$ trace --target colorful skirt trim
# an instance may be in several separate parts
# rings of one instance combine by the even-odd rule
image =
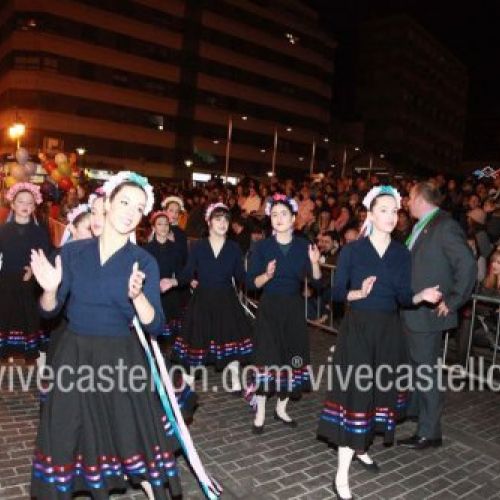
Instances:
[[[233,288],[215,289],[196,288],[188,305],[186,313],[182,323],[182,330],[175,340],[171,358],[187,367],[211,364],[215,365],[216,369],[222,369],[231,361],[250,362],[253,351],[252,325],[240,303]]]
[[[95,499],[107,499],[113,490],[126,490],[129,483],[137,485],[146,480],[151,484],[156,499],[163,500],[181,494],[181,485],[174,457],[180,448],[172,427],[164,413],[157,393],[151,381],[150,368],[135,332],[119,337],[81,336],[65,329],[56,343],[51,362],[58,383],[53,385],[42,406],[32,471],[31,496],[43,500],[70,500],[75,493],[89,494]],[[188,389],[178,395],[189,406],[192,392]],[[137,373],[139,367],[144,377],[138,387],[131,375]],[[86,367],[84,376],[80,371],[80,367]],[[95,374],[89,378],[90,369]],[[99,373],[105,373],[104,379]]]
[[[402,393],[397,389],[405,384],[398,384],[398,367],[407,362],[403,332],[398,314],[372,311],[349,310],[343,320],[340,329],[337,344],[328,373],[331,377],[328,381],[328,389],[324,406],[319,419],[318,437],[338,446],[347,446],[358,451],[368,450],[376,434],[382,434],[385,444],[392,444],[394,439],[396,423],[405,417],[408,401],[408,393]],[[378,367],[385,368],[376,377]],[[368,368],[371,372],[373,377],[367,378]],[[361,379],[356,373],[362,374]]]

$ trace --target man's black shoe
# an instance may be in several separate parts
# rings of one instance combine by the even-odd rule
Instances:
[[[426,438],[415,435],[407,439],[398,440],[398,445],[407,447],[408,448],[418,450],[422,450],[428,448],[434,447],[438,447],[442,446],[442,438],[432,439]]]

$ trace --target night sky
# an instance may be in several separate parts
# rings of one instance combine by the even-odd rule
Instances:
[[[325,29],[334,35],[339,45],[336,57],[336,73],[334,85],[334,113],[345,119],[357,118],[352,114],[354,94],[352,90],[356,41],[360,21],[391,14],[405,13],[413,17],[464,63],[468,70],[469,86],[466,133],[464,155],[464,160],[500,160],[500,0],[467,0],[461,1],[437,0],[312,0],[309,4],[313,4],[321,14]]]

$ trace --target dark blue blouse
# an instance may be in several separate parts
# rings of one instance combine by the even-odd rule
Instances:
[[[238,244],[232,240],[226,239],[217,257],[216,258],[207,237],[193,244],[188,257],[188,261],[178,280],[180,284],[188,284],[192,279],[196,279],[199,283],[198,287],[218,289],[233,287],[233,276],[237,282],[243,282],[245,278],[245,273],[242,253]]]
[[[392,240],[383,256],[380,257],[369,238],[363,238],[345,246],[341,251],[334,277],[334,285],[332,289],[332,300],[336,302],[346,302],[348,291],[361,289],[363,280],[370,276],[376,276],[376,281],[368,298],[349,302],[353,309],[372,310],[390,312],[397,310],[398,304],[405,307],[411,307],[414,293],[411,288],[411,256],[409,251],[404,245]]]
[[[136,310],[128,296],[128,284],[134,262],[139,262],[139,269],[146,274],[142,291],[155,310],[153,321],[147,325],[142,325],[145,331],[152,335],[158,335],[163,331],[164,317],[160,299],[159,276],[158,266],[154,258],[143,249],[129,242],[115,253],[101,266],[100,259],[98,238],[69,242],[61,248],[63,275],[57,294],[57,305],[55,309],[48,312],[41,310],[44,317],[55,317],[65,304],[69,329],[80,335],[124,336],[131,335],[130,326]]]
[[[256,289],[254,279],[265,272],[270,261],[276,260],[276,270],[273,278],[266,283],[263,288],[264,293],[287,295],[293,295],[300,294],[302,284],[306,276],[309,276],[313,285],[318,285],[321,281],[312,279],[312,269],[308,253],[309,243],[306,239],[297,236],[293,236],[291,245],[285,255],[275,237],[272,236],[257,243],[252,251],[248,269],[247,280],[247,286],[251,289]]]
[[[0,274],[21,275],[25,274],[24,267],[30,265],[31,253],[31,249],[42,249],[47,256],[51,252],[51,247],[48,230],[45,226],[36,224],[32,221],[26,224],[20,224],[14,221],[6,223],[0,227],[0,252],[2,255],[2,265],[0,270]]]
[[[171,278],[179,275],[183,267],[183,257],[178,246],[175,243],[168,240],[164,243],[159,243],[155,237],[143,247],[143,248],[155,258],[159,266],[160,278]]]
[[[171,230],[174,235],[175,242],[174,243],[179,253],[181,261],[181,266],[185,266],[188,256],[188,242],[186,234],[180,227],[176,226],[171,226]]]

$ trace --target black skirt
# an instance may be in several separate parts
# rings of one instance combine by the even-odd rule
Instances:
[[[259,303],[254,331],[255,345],[255,365],[256,373],[254,379],[256,387],[255,392],[260,395],[270,395],[276,392],[283,397],[288,396],[296,398],[304,391],[310,391],[310,357],[309,340],[304,308],[304,300],[300,295],[290,296],[285,295],[263,294]]]
[[[182,291],[175,288],[162,294],[161,299],[163,310],[165,317],[165,323],[163,332],[158,336],[158,340],[169,344],[180,334],[181,328],[181,319],[183,315],[182,296]]]
[[[40,327],[40,318],[38,308],[38,298],[39,290],[34,279],[24,282],[21,275],[3,274],[0,278],[0,359],[16,354],[21,354],[27,357],[38,357],[38,351],[46,344],[46,337]]]
[[[194,292],[188,305],[186,314],[183,320],[181,333],[175,340],[172,355],[173,359],[186,366],[194,366],[214,364],[217,369],[222,369],[231,361],[249,362],[253,351],[252,330],[252,325],[232,288],[224,289],[209,289],[197,288]]]
[[[349,310],[346,314],[341,325],[337,344],[328,373],[328,389],[325,404],[319,420],[318,436],[337,446],[347,446],[359,451],[367,450],[373,441],[375,434],[382,434],[387,445],[394,441],[395,426],[397,421],[404,417],[407,401],[407,393],[398,391],[397,367],[406,362],[404,338],[401,323],[397,313]],[[360,366],[369,366],[374,378],[365,377]],[[379,384],[376,379],[377,367],[387,367],[379,370]],[[355,375],[357,369],[360,375],[357,384]]]
[[[194,414],[198,404],[198,395],[193,391],[189,385],[184,382],[181,374],[177,371],[173,370],[169,360],[164,355],[164,360],[168,371],[173,374],[173,384],[177,401],[181,410],[184,419],[187,424],[193,421]],[[56,329],[50,333],[48,344],[46,362],[46,366],[53,368],[53,363],[54,353],[56,352],[58,343],[64,338],[64,334],[67,328],[67,321],[63,318],[59,317]],[[47,401],[49,391],[47,382],[43,378],[41,382],[40,399],[41,405]]]
[[[33,465],[31,493],[34,498],[59,500],[72,498],[73,493],[80,492],[89,494],[95,499],[107,499],[111,490],[126,490],[129,481],[135,485],[145,480],[151,483],[156,498],[166,500],[168,487],[172,495],[180,495],[181,489],[175,455],[179,445],[172,428],[164,414],[157,393],[151,389],[150,370],[139,342],[134,333],[126,337],[79,336],[66,329],[56,344],[52,359],[52,366],[63,384],[54,385],[42,409]],[[132,380],[132,369],[139,370],[144,374],[145,389]],[[87,375],[94,369],[93,380]],[[121,365],[127,368],[119,370],[114,368]]]

